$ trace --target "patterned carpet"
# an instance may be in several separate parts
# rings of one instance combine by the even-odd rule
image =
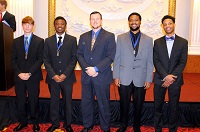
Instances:
[[[200,132],[200,128],[185,128],[179,127],[178,132]],[[154,128],[153,127],[143,126],[142,125],[141,130],[143,132],[154,132]],[[13,132],[13,129],[19,124],[17,123],[13,124],[12,124],[7,128],[5,128],[3,132]],[[46,131],[50,125],[51,124],[40,124],[40,132],[46,132]],[[74,131],[75,132],[80,132],[83,128],[83,126],[77,125],[72,125],[72,127]],[[32,125],[27,125],[29,126],[19,132],[32,132]],[[91,132],[102,132],[99,126],[95,126]],[[53,132],[64,132],[66,131],[62,128],[63,124],[62,122],[60,125],[61,126],[60,129],[57,129]],[[130,128],[127,128],[126,132],[133,132],[133,131],[132,127],[128,127]],[[111,128],[111,132],[114,132],[118,129],[116,128]],[[163,128],[163,132],[168,132],[168,129],[167,128]]]

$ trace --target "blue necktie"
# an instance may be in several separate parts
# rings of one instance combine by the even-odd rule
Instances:
[[[174,40],[174,36],[169,37],[165,36],[166,41],[170,41]]]

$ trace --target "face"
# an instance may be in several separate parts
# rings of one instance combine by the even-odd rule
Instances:
[[[27,23],[23,23],[22,26],[23,30],[25,34],[29,34],[32,33],[32,32],[34,25]]]
[[[138,30],[139,31],[141,23],[140,18],[139,20],[139,16],[135,15],[132,15],[129,19],[128,24],[129,22],[129,26],[132,32],[133,31],[137,31]]]
[[[99,29],[102,25],[102,20],[100,14],[96,13],[98,14],[92,14],[90,17],[90,24],[93,29]]]
[[[60,19],[59,19],[55,21],[55,25],[54,25],[56,32],[56,33],[60,35],[64,33],[66,29],[66,24],[64,20]]]
[[[166,33],[166,34],[171,35],[173,35],[174,34],[175,24],[171,19],[165,19],[163,22],[163,28]]]

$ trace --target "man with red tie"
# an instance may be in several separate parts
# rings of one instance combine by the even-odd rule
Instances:
[[[7,2],[6,0],[0,0],[0,22],[3,22],[9,26],[13,29],[13,32],[16,31],[16,23],[15,16],[7,11],[6,12]]]

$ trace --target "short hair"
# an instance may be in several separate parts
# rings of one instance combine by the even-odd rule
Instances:
[[[132,15],[135,15],[139,17],[139,18],[141,22],[142,18],[140,14],[136,12],[131,13],[128,17],[128,22],[130,18]]]
[[[64,17],[60,16],[59,16],[55,18],[54,23],[54,27],[55,25],[56,20],[64,20],[66,25],[67,23],[67,22]]]
[[[95,14],[99,14],[101,19],[102,19],[102,14],[100,12],[96,11],[95,11],[90,14],[90,18],[91,20],[91,15]]]
[[[169,15],[165,15],[162,19],[161,21],[163,25],[164,20],[167,19],[171,19],[175,24],[175,17]]]
[[[0,0],[0,4],[3,5],[5,5],[5,10],[7,7],[7,1],[5,0]]]
[[[24,17],[22,20],[22,24],[28,23],[34,25],[34,21],[32,17],[28,16]]]

